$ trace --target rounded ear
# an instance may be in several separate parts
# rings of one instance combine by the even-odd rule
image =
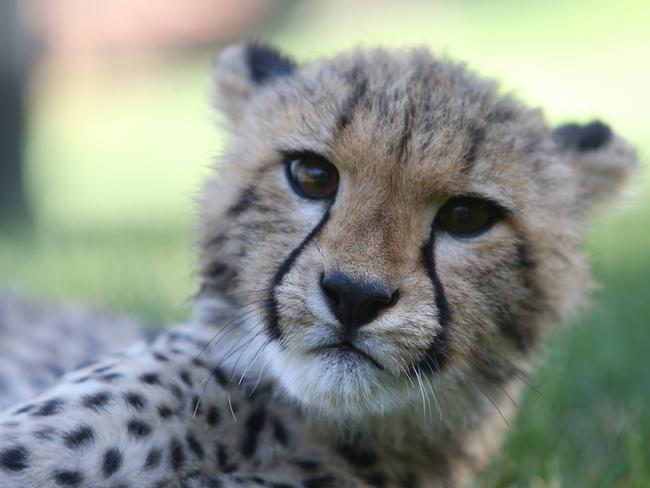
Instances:
[[[215,95],[215,103],[218,109],[224,112],[233,124],[237,123],[248,100],[257,89],[279,78],[292,75],[296,68],[296,63],[271,46],[251,42],[232,45],[225,48],[215,59],[213,71]]]
[[[574,169],[578,180],[578,190],[577,201],[581,207],[588,209],[619,194],[624,184],[635,172],[637,165],[637,156],[634,147],[627,141],[613,133],[609,126],[599,121],[595,121],[585,124],[569,123],[556,128],[553,133],[553,137],[562,155]]]

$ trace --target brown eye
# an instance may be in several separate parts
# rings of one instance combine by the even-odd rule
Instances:
[[[437,227],[455,236],[462,237],[474,237],[479,235],[491,228],[493,224],[503,217],[503,212],[502,208],[486,200],[472,197],[454,197],[447,201],[439,211],[436,217],[436,223]]]
[[[321,156],[310,154],[295,156],[291,156],[287,168],[288,178],[293,189],[301,196],[312,199],[325,199],[334,195],[338,187],[339,177],[338,172],[335,166]]]

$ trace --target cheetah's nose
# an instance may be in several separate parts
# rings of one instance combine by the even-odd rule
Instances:
[[[382,310],[393,306],[399,298],[398,289],[392,292],[384,285],[380,283],[359,281],[341,272],[335,272],[326,276],[321,274],[320,285],[324,292],[328,307],[348,332],[352,331],[367,324],[376,318]]]

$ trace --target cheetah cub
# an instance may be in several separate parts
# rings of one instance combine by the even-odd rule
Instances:
[[[540,112],[526,108],[459,64],[435,57],[425,50],[362,50],[300,65],[267,46],[248,44],[226,48],[215,62],[215,101],[229,121],[231,140],[201,196],[199,284],[194,320],[64,376],[51,390],[0,415],[0,487],[54,486],[67,487],[464,487],[497,449],[523,388],[543,335],[579,307],[590,282],[583,252],[584,226],[594,205],[616,194],[635,164],[634,150],[601,122],[549,129]]]

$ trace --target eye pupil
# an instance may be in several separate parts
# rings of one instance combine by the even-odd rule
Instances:
[[[313,199],[322,199],[331,197],[337,190],[339,178],[338,172],[335,166],[325,159],[319,156],[313,155],[302,155],[304,156],[293,157],[288,166],[288,173],[291,184],[295,191],[302,196]]]
[[[440,210],[436,218],[436,223],[439,228],[453,235],[460,237],[471,237],[476,236],[486,231],[497,221],[502,217],[502,213],[499,207],[485,200],[469,197],[456,197],[449,200]]]

